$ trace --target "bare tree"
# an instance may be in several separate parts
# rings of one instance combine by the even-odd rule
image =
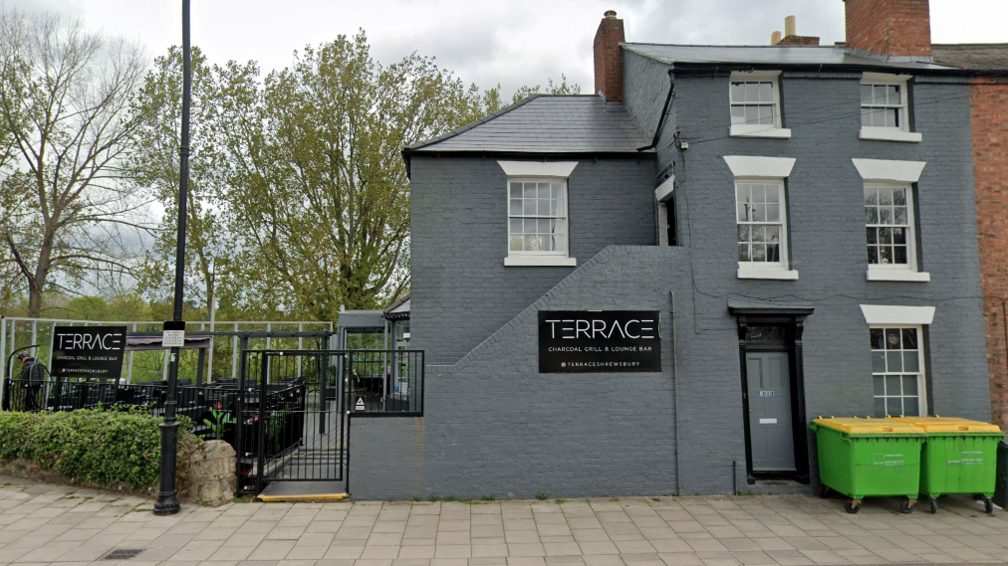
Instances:
[[[47,14],[30,15],[0,7],[0,125],[8,140],[0,155],[9,155],[6,171],[0,170],[0,236],[8,261],[13,262],[28,291],[28,316],[38,316],[42,308],[43,291],[77,281],[86,274],[113,275],[132,269],[124,256],[123,228],[139,226],[132,220],[141,204],[120,180],[120,164],[132,147],[136,121],[128,112],[132,94],[142,79],[145,63],[139,47],[119,40],[111,40],[87,30],[82,23]]]

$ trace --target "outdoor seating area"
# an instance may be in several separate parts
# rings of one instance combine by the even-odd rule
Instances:
[[[288,380],[266,385],[264,400],[258,384],[240,393],[237,379],[224,379],[208,384],[193,386],[190,379],[179,379],[176,394],[176,414],[192,420],[194,433],[203,437],[225,440],[245,457],[254,457],[258,451],[256,440],[265,421],[267,441],[264,448],[268,458],[297,445],[301,440],[308,385],[302,380]],[[71,411],[85,409],[109,409],[139,407],[153,417],[163,417],[167,395],[167,382],[157,381],[129,384],[112,381],[66,380],[51,380],[38,387],[35,407],[45,411]],[[32,389],[29,384],[13,378],[4,380],[3,411],[27,410],[30,406],[27,397]]]

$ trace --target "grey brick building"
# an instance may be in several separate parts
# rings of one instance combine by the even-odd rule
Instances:
[[[815,441],[806,424],[818,415],[941,414],[988,420],[990,411],[976,228],[968,75],[901,49],[815,46],[709,47],[626,43],[621,22],[610,11],[601,22],[595,42],[596,96],[534,96],[469,126],[404,150],[412,183],[411,347],[425,350],[427,362],[424,418],[355,420],[351,430],[353,494],[363,498],[466,497],[596,496],[803,489],[816,482]],[[545,357],[543,315],[557,311],[608,321],[628,313],[657,313],[653,371],[541,371]],[[849,0],[847,10],[863,9],[861,0]]]

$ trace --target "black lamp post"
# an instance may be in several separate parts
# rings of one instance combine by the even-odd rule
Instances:
[[[182,0],[183,62],[183,90],[180,150],[180,174],[178,204],[178,224],[173,313],[173,324],[166,323],[165,329],[184,329],[182,314],[185,255],[187,186],[188,182],[189,134],[189,120],[191,100],[191,68],[189,22],[190,18],[190,0]],[[179,363],[180,348],[172,346],[170,356],[164,422],[160,425],[161,435],[161,457],[159,494],[154,507],[154,515],[172,515],[180,510],[175,484],[177,435],[179,425],[176,419],[176,391]]]

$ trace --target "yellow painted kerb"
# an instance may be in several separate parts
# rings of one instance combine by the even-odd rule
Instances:
[[[278,495],[274,496],[266,495],[259,495],[257,498],[258,501],[267,502],[310,502],[341,501],[349,498],[349,494],[345,493],[336,493],[332,494],[291,495]]]

